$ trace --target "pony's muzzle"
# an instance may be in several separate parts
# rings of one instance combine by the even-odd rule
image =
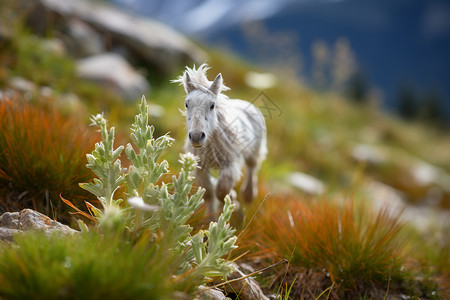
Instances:
[[[189,138],[190,142],[191,142],[192,146],[198,148],[198,147],[202,147],[206,139],[206,135],[204,132],[200,131],[192,131],[188,133]]]

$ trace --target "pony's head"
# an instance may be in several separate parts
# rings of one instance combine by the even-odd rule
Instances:
[[[222,74],[218,74],[213,82],[209,81],[206,76],[206,72],[209,68],[207,64],[203,64],[197,69],[187,67],[182,76],[173,81],[183,84],[186,92],[185,105],[185,110],[188,138],[193,147],[197,148],[202,147],[210,135],[215,129],[218,123],[218,112],[221,108],[221,101],[225,96],[220,92],[230,89],[223,84]]]

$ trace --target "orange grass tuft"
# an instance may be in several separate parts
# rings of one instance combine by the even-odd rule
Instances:
[[[81,200],[86,199],[87,193],[78,187],[78,183],[89,181],[92,177],[91,172],[85,167],[86,161],[85,154],[90,152],[98,136],[87,129],[87,126],[60,114],[55,110],[17,101],[2,100],[0,104],[0,195],[2,209],[20,209],[24,207],[32,207],[48,214],[50,209],[57,212],[64,206],[59,198],[59,193],[64,196]]]
[[[257,258],[276,259],[284,258],[289,259],[293,268],[304,268],[320,270],[326,270],[332,281],[345,288],[355,289],[362,284],[369,284],[386,285],[391,279],[400,278],[402,259],[407,239],[401,233],[402,225],[398,219],[398,215],[391,215],[387,208],[377,212],[371,212],[363,205],[356,205],[350,200],[340,204],[336,201],[317,200],[311,201],[306,201],[297,197],[271,197],[266,202],[250,226],[242,235],[240,239],[242,248],[251,249]]]

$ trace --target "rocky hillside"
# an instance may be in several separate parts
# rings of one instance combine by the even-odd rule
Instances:
[[[172,73],[182,65],[187,63],[205,61],[206,53],[185,37],[168,27],[158,22],[130,15],[104,3],[100,3],[84,1],[71,1],[65,2],[44,0],[42,1],[27,1],[11,2],[4,4],[12,9],[17,8],[25,12],[21,20],[29,31],[41,37],[46,50],[56,55],[64,55],[76,60],[75,67],[77,76],[82,79],[88,80],[99,84],[103,86],[129,101],[133,101],[142,95],[150,92],[151,86],[146,77],[139,69],[157,73],[164,76]],[[6,23],[1,26],[1,39],[5,43],[14,38],[17,33],[15,28]],[[27,84],[21,85],[19,81],[16,85],[25,88]]]

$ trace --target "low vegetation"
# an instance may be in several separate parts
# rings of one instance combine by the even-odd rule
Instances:
[[[96,196],[100,204],[100,209],[86,201],[90,215],[77,209],[69,200],[62,199],[80,214],[95,222],[96,226],[89,228],[79,218],[78,223],[83,232],[72,236],[47,236],[33,232],[18,238],[14,246],[4,246],[0,251],[1,260],[0,269],[0,295],[5,298],[18,299],[39,297],[57,299],[77,299],[87,297],[91,299],[126,297],[130,298],[148,297],[152,299],[174,299],[176,292],[192,294],[198,292],[198,286],[205,283],[207,278],[224,277],[234,270],[232,263],[222,258],[236,247],[234,231],[228,224],[234,207],[230,199],[226,199],[223,211],[217,222],[211,222],[208,228],[191,235],[193,228],[186,223],[203,202],[202,197],[204,190],[200,188],[194,194],[190,194],[194,179],[192,175],[197,165],[196,157],[188,154],[181,155],[182,168],[178,176],[173,176],[171,183],[158,183],[161,176],[169,171],[167,161],[158,162],[162,153],[171,145],[172,139],[166,135],[153,139],[153,127],[148,125],[147,104],[143,98],[132,128],[131,138],[135,148],[129,143],[125,151],[132,164],[126,169],[122,168],[118,158],[125,146],[114,149],[114,128],[108,129],[105,118],[99,114],[92,118],[93,124],[100,127],[102,138],[88,158],[88,166],[97,176],[92,183],[83,183],[82,187]],[[116,192],[125,183],[126,190],[123,194],[128,200],[118,198]],[[128,277],[124,282],[120,277]]]

